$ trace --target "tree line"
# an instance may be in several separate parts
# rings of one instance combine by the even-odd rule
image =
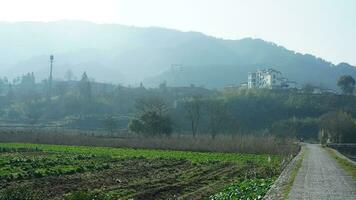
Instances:
[[[163,83],[157,88],[147,88],[142,84],[138,87],[132,87],[94,82],[85,72],[79,81],[69,79],[65,81],[54,81],[52,95],[48,100],[47,95],[48,85],[46,80],[38,83],[33,73],[29,73],[11,82],[4,78],[0,82],[0,120],[9,122],[26,123],[34,125],[45,122],[53,122],[65,127],[99,127],[107,129],[113,135],[120,129],[127,129],[133,133],[149,136],[169,135],[173,133],[190,134],[194,137],[201,134],[215,138],[219,133],[233,136],[241,134],[277,135],[281,138],[294,137],[302,139],[316,139],[321,138],[336,142],[346,142],[355,140],[355,134],[354,130],[356,111],[356,98],[354,94],[355,81],[351,76],[342,76],[337,83],[343,93],[339,94],[326,92],[316,94],[307,89],[297,90],[240,89],[210,90],[192,85],[188,87],[170,87]],[[348,123],[336,123],[338,119],[347,120]],[[331,120],[335,123],[327,123]],[[340,128],[344,126],[349,128]]]

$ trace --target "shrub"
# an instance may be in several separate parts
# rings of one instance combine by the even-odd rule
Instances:
[[[296,137],[300,139],[312,139],[316,140],[318,139],[318,135],[317,135],[319,128],[319,119],[315,118],[304,118],[300,119],[296,118],[290,118],[292,119],[287,119],[274,122],[271,126],[271,131],[270,129],[271,134],[276,135],[283,138],[286,137]]]
[[[325,137],[331,141],[331,142],[340,143],[351,143],[356,142],[356,134],[355,136],[356,129],[356,125],[351,115],[343,111],[336,111],[332,112],[329,112],[325,114],[320,117],[320,129],[321,127],[323,133],[323,137]]]
[[[129,127],[130,131],[137,133],[146,133],[152,135],[162,135],[162,134],[166,135],[170,135],[172,132],[172,123],[169,117],[167,116],[157,114],[159,113],[148,111],[150,112],[146,112],[139,116],[139,119],[134,119],[130,122]]]

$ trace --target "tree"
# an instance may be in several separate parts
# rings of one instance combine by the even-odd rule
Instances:
[[[280,120],[275,122],[271,125],[270,131],[271,133],[276,135],[281,138],[294,137],[296,137],[301,140],[308,139],[308,140],[313,139],[317,139],[318,135],[317,135],[319,128],[319,120],[314,118],[303,118],[299,119],[295,117],[293,117],[294,118]]]
[[[4,81],[0,78],[0,94],[1,96],[3,92],[5,88],[5,86],[6,86]]]
[[[17,93],[18,93],[20,98],[21,98],[25,101],[30,101],[37,97],[36,92],[35,87],[36,89],[36,83],[34,73],[32,72],[33,73],[28,73],[22,76],[19,83],[18,88],[17,86],[18,90]]]
[[[356,142],[356,125],[350,114],[347,113],[342,111],[332,111],[334,112],[329,112],[325,114],[320,117],[320,127],[323,133],[327,135],[323,136],[326,137],[332,142],[337,143],[344,143],[342,142],[349,143]]]
[[[33,101],[26,103],[25,112],[25,113],[29,121],[28,121],[34,128],[34,126],[39,120],[44,113],[43,112],[43,108],[45,107],[43,102],[37,101]]]
[[[135,133],[141,134],[144,133],[145,129],[145,126],[143,120],[142,122],[139,118],[135,118],[131,120],[130,121],[128,127],[130,131],[134,132]]]
[[[67,95],[67,93],[69,89],[69,85],[67,83],[63,82],[57,82],[54,86],[54,90],[56,95],[60,95],[58,96],[63,97],[66,93]]]
[[[9,102],[10,100],[10,102],[14,100],[15,96],[13,89],[13,85],[11,83],[8,85],[8,89],[6,97]]]
[[[111,115],[105,118],[105,123],[104,121],[106,129],[110,132],[110,133],[112,136],[114,131],[117,127],[117,122],[115,118]]]
[[[194,139],[195,138],[197,133],[200,120],[201,116],[202,102],[202,100],[200,96],[194,96],[189,100],[184,103],[187,116],[190,119],[191,123],[191,128]]]
[[[309,83],[305,84],[304,84],[302,88],[302,91],[305,93],[309,94],[313,93],[313,92],[315,88],[315,86]]]
[[[64,76],[66,81],[72,81],[73,80],[73,76],[74,76],[72,71],[70,69],[66,71]]]
[[[345,95],[349,95],[353,94],[355,87],[355,83],[356,83],[353,77],[349,75],[343,75],[345,76],[341,76],[338,81],[337,84],[341,89],[342,91]]]
[[[5,92],[7,88],[8,89],[9,82],[7,77],[5,76],[2,80],[0,77],[0,93],[2,96]]]
[[[328,136],[322,128],[319,132],[319,139],[322,146],[323,144],[323,146],[327,144]]]
[[[79,85],[80,96],[83,98],[88,100],[91,99],[92,93],[91,88],[91,84],[89,79],[85,71],[82,76],[82,80],[81,78]]]
[[[140,113],[145,113],[151,111],[158,113],[158,115],[162,116],[163,115],[168,112],[168,108],[164,100],[161,98],[154,96],[150,97],[148,97],[140,98],[136,100],[135,105],[136,110]]]
[[[215,138],[218,132],[222,130],[227,124],[229,120],[229,113],[227,107],[223,101],[221,100],[212,100],[207,104],[207,108],[209,119],[210,130],[213,138]]]
[[[167,106],[163,100],[159,98],[155,97],[149,98],[144,98],[136,100],[136,108],[138,112],[136,117],[130,121],[129,130],[136,133],[145,133],[151,135],[170,135],[172,131],[172,122],[168,114],[168,110]]]
[[[163,135],[161,134],[169,135],[172,131],[172,123],[169,117],[165,115],[161,115],[158,113],[153,111],[149,111],[145,113],[143,113],[140,117],[140,121],[143,122],[144,127],[147,133],[148,133],[151,135]]]
[[[167,82],[165,81],[159,84],[159,88],[162,90],[166,90],[167,88]]]

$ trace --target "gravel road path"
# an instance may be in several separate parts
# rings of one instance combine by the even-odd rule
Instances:
[[[312,144],[307,144],[307,150],[301,167],[296,177],[291,191],[288,200],[300,200],[298,199],[307,200],[356,200],[356,181],[343,170],[339,165],[320,145]]]

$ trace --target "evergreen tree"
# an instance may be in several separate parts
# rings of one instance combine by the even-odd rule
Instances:
[[[92,92],[91,85],[90,81],[85,71],[82,76],[82,79],[80,80],[79,87],[80,97],[90,100],[92,96]]]
[[[349,95],[353,94],[355,87],[356,82],[355,81],[352,76],[348,75],[343,75],[345,76],[341,76],[338,81],[337,84],[340,87],[344,94]]]

